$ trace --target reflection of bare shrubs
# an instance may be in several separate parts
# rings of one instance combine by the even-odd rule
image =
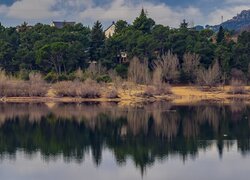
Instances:
[[[180,122],[180,119],[177,113],[169,111],[164,111],[156,112],[158,111],[153,111],[154,125],[154,130],[156,134],[156,135],[166,137],[170,140],[177,136],[178,131]]]
[[[231,87],[228,93],[231,94],[247,94],[247,89],[246,91],[245,85],[242,80],[233,79],[231,82]]]
[[[240,100],[236,100],[232,102],[231,101],[230,107],[232,115],[232,120],[237,121],[241,120],[242,116],[243,116],[243,112],[244,112],[246,108],[246,104],[242,101]]]
[[[53,88],[58,96],[67,97],[72,97],[91,98],[97,98],[101,97],[101,95],[100,84],[90,80],[86,80],[84,83],[77,81],[71,82],[73,81],[64,81],[56,83],[53,87]]]
[[[233,114],[234,113],[239,112],[243,112],[246,108],[246,104],[242,101],[238,100],[234,101],[233,100],[230,104],[230,108]]]
[[[9,103],[0,104],[0,124],[3,124],[5,121],[18,119],[24,121],[28,120],[32,122],[44,119],[49,115],[49,120],[72,121],[81,122],[87,127],[94,130],[101,129],[113,122],[118,121],[115,125],[121,125],[119,131],[120,135],[124,136],[135,135],[145,135],[152,133],[156,136],[171,140],[175,138],[180,134],[187,138],[194,138],[198,136],[198,133],[202,133],[200,129],[204,125],[210,124],[214,132],[218,132],[220,123],[219,121],[221,117],[226,120],[224,117],[233,117],[229,120],[242,120],[242,118],[246,109],[245,104],[240,101],[235,101],[230,107],[232,111],[228,111],[228,106],[222,107],[212,104],[201,104],[198,106],[188,108],[178,111],[172,110],[171,104],[164,102],[143,104],[140,106],[133,107],[129,106],[118,106],[114,103],[69,104],[56,104],[53,106],[49,107],[43,104],[7,104]],[[233,112],[231,113],[224,115],[229,112]]]
[[[198,121],[198,122],[202,123],[207,122],[211,125],[212,125],[215,131],[219,130],[218,129],[219,123],[219,119],[220,113],[218,112],[218,108],[211,106],[200,106],[198,107],[197,108],[197,114],[196,118]]]
[[[5,103],[0,103],[0,112],[1,110],[0,118],[0,122],[3,123],[7,120],[16,119],[16,118],[26,120],[28,120],[32,122],[35,121],[40,121],[42,117],[44,117],[48,115],[49,114],[49,110],[47,106],[43,104],[23,104]]]
[[[141,132],[145,133],[146,135],[148,128],[148,124],[149,114],[142,109],[138,108],[132,108],[128,109],[127,117],[128,125],[128,129],[131,130],[133,135],[137,135]]]
[[[185,117],[183,120],[183,133],[186,138],[195,138],[198,134],[199,130],[199,126],[195,120],[190,117]]]

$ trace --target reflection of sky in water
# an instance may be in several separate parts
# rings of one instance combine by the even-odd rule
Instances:
[[[44,161],[40,153],[35,153],[34,155],[30,156],[25,155],[22,151],[17,151],[15,160],[7,158],[2,160],[0,164],[0,179],[5,179],[12,180],[16,179],[23,180],[53,180],[58,179],[62,180],[75,179],[73,180],[88,179],[90,180],[95,179],[109,180],[114,179],[134,180],[141,179],[140,171],[136,169],[132,161],[128,160],[126,164],[119,166],[116,163],[113,155],[109,150],[105,149],[103,152],[103,157],[101,165],[97,168],[95,164],[93,163],[91,153],[87,154],[83,162],[81,163],[72,162],[68,163],[64,161],[62,157],[58,158],[55,160]],[[212,147],[205,150],[199,150],[198,156],[195,160],[189,159],[183,163],[182,159],[177,156],[170,156],[169,158],[162,161],[159,160],[146,170],[143,179],[152,179],[156,180],[161,179],[176,180],[180,179],[193,180],[209,180],[213,179],[224,180],[233,180],[237,179],[242,180],[247,180],[250,170],[250,156],[242,156],[237,150],[237,142],[229,149],[224,148],[223,159],[219,158],[219,157],[215,141]]]

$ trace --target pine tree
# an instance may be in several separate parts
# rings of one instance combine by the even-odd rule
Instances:
[[[225,32],[222,26],[220,26],[219,31],[217,35],[217,43],[221,43],[225,38]]]
[[[100,60],[104,47],[105,36],[103,30],[102,25],[98,20],[94,25],[91,32],[91,36],[90,49],[90,60],[93,61],[95,60],[96,61]]]
[[[187,29],[188,28],[188,24],[185,19],[184,19],[182,23],[180,24],[180,28],[183,29]]]
[[[155,21],[152,19],[147,17],[147,15],[144,10],[143,8],[141,11],[141,12],[140,16],[136,18],[134,22],[133,23],[134,28],[137,30],[139,30],[143,32],[144,33],[149,33],[152,29],[155,24]]]

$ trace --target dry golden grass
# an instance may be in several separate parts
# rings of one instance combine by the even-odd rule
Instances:
[[[250,94],[238,95],[240,94],[228,94],[228,93],[231,88],[230,86],[219,87],[216,89],[211,90],[213,91],[203,91],[199,89],[194,86],[176,86],[171,88],[173,93],[176,97],[173,98],[173,102],[176,103],[182,103],[195,102],[207,100],[216,101],[226,101],[232,99],[241,99],[250,100]],[[250,89],[250,86],[246,86],[245,89],[248,90]]]
[[[120,86],[116,86],[112,83],[106,84],[98,84],[98,88],[101,94],[97,97],[92,97],[94,99],[84,98],[84,96],[74,97],[62,97],[58,96],[58,91],[53,87],[48,89],[46,97],[11,97],[6,97],[0,100],[10,102],[72,102],[79,102],[92,101],[105,102],[114,101],[118,102],[122,105],[131,105],[142,102],[151,101],[165,100],[169,100],[176,104],[182,104],[195,103],[201,101],[218,101],[222,102],[229,101],[236,99],[242,99],[250,102],[250,86],[245,87],[247,94],[230,94],[228,93],[232,87],[230,86],[220,87],[210,90],[204,91],[195,86],[172,86],[171,89],[172,94],[163,95],[159,95],[151,97],[145,97],[141,96],[149,86],[143,85],[137,85],[133,83],[127,82],[121,82]],[[83,89],[90,87],[94,87],[93,85],[89,85]],[[76,86],[71,86],[74,88]],[[70,86],[66,86],[67,88]]]

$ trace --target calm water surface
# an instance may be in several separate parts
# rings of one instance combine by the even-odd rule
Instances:
[[[72,179],[77,180],[84,179],[93,180],[98,179],[107,180],[128,179],[135,180],[139,179],[198,180],[209,180],[213,179],[224,180],[250,180],[250,107],[242,102],[234,102],[229,105],[224,105],[212,103],[202,103],[194,105],[177,106],[166,103],[157,103],[131,107],[118,106],[117,104],[12,104],[0,104],[0,179],[13,180],[53,180],[57,179],[64,180]]]

